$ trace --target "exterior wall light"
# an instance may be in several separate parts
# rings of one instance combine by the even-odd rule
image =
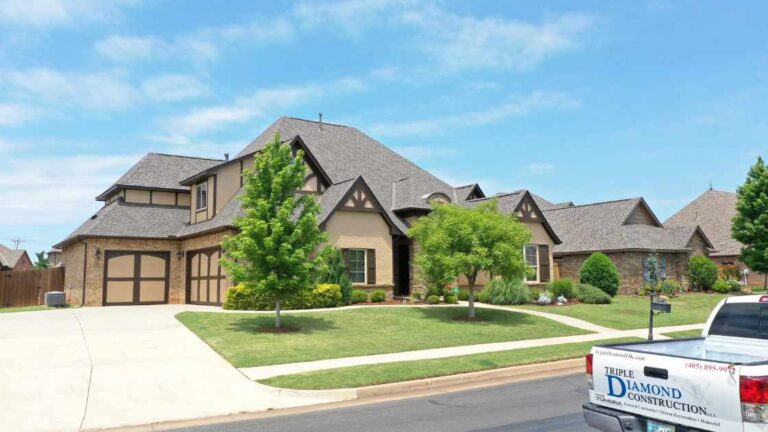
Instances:
[[[97,247],[95,250],[94,254],[97,260],[100,260],[102,253],[101,249]]]

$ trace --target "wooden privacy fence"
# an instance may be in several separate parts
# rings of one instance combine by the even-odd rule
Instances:
[[[44,304],[44,299],[45,293],[52,291],[63,291],[64,287],[64,267],[59,267],[39,270],[19,271],[6,271],[0,272],[0,307],[13,307],[28,306]]]

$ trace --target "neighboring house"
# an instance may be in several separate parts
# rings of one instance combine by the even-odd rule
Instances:
[[[731,230],[731,221],[736,215],[737,194],[730,192],[709,189],[669,218],[664,225],[670,227],[692,225],[699,225],[713,244],[713,249],[709,254],[710,258],[720,266],[735,266],[739,272],[749,268],[738,259],[743,245],[732,237]],[[747,280],[748,286],[759,287],[764,285],[766,276],[750,270]]]
[[[234,232],[233,220],[243,213],[238,199],[243,182],[242,171],[253,167],[254,157],[277,133],[296,150],[304,149],[307,168],[304,186],[297,192],[315,195],[321,208],[319,224],[327,233],[329,242],[341,248],[349,264],[348,272],[355,286],[364,289],[385,289],[389,296],[408,296],[413,290],[412,261],[414,246],[405,233],[413,220],[429,213],[433,202],[467,205],[486,197],[478,185],[454,188],[356,129],[345,126],[281,117],[231,160],[215,160],[156,154],[148,154],[96,199],[106,202],[104,207],[55,247],[61,248],[66,264],[65,289],[69,303],[95,305],[176,303],[221,304],[231,282],[217,262],[221,254],[220,243],[223,237]],[[526,248],[542,282],[551,278],[551,247],[559,241],[528,193],[518,193],[499,198],[501,208],[518,213],[534,233],[535,247]]]
[[[49,267],[53,268],[58,267],[64,267],[63,256],[63,252],[59,249],[53,248],[47,252],[47,256]]]
[[[7,270],[20,271],[27,270],[31,270],[33,266],[32,262],[25,250],[16,250],[8,248],[0,244],[0,271]]]
[[[537,199],[544,215],[562,241],[554,250],[554,260],[558,265],[560,277],[578,279],[582,263],[594,252],[602,252],[609,256],[617,267],[621,276],[620,291],[627,294],[632,294],[638,291],[648,279],[647,259],[651,251],[657,251],[661,259],[663,277],[687,285],[687,261],[693,255],[705,255],[712,246],[704,232],[697,225],[668,228],[661,224],[643,198],[634,198],[582,205],[562,204],[553,204],[541,199]]]

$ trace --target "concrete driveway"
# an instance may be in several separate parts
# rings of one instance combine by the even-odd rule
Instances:
[[[337,395],[319,393],[278,391],[250,381],[176,320],[174,315],[185,310],[215,310],[211,308],[182,305],[89,308],[0,314],[0,431],[74,431],[189,419],[296,406],[339,400]]]

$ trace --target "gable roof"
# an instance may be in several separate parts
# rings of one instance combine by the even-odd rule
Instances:
[[[471,199],[470,196],[475,195],[475,198],[484,198],[487,196],[485,194],[477,183],[474,183],[466,185],[457,187],[454,190],[455,196],[453,200],[458,202],[459,201],[465,201]]]
[[[670,227],[699,225],[713,244],[715,250],[709,255],[716,256],[728,256],[739,255],[743,244],[732,238],[731,229],[731,222],[736,213],[737,196],[735,193],[709,189],[666,220],[664,225]]]
[[[507,214],[518,214],[521,210],[522,205],[527,202],[532,204],[533,209],[539,216],[539,220],[548,234],[556,245],[561,243],[562,241],[544,213],[540,209],[532,193],[526,190],[519,190],[514,192],[498,194],[494,196],[470,200],[459,204],[468,207],[473,207],[480,203],[487,202],[495,199],[497,203],[497,207],[500,212]]]
[[[1,244],[0,245],[0,268],[14,268],[20,259],[28,253],[25,250],[11,249]]]
[[[638,250],[677,251],[688,251],[691,237],[697,233],[696,226],[671,229],[664,228],[642,198],[631,198],[576,206],[556,207],[544,210],[544,214],[563,241],[563,243],[555,247],[555,253],[578,253],[600,251]],[[638,211],[647,212],[650,224],[642,223],[632,223],[631,217]],[[703,235],[706,245],[711,246],[707,238]]]
[[[181,185],[180,182],[194,174],[204,171],[223,162],[222,160],[153,153],[149,153],[143,157],[111,186],[105,191],[95,198],[99,200],[104,200],[115,191],[122,187],[128,187],[154,189],[178,191],[188,191],[189,187]]]
[[[408,227],[407,222],[394,213],[398,210],[414,208],[428,210],[430,206],[426,199],[431,193],[439,192],[453,198],[454,188],[367,135],[352,127],[286,117],[282,117],[271,125],[237,155],[241,157],[259,151],[272,139],[275,133],[279,133],[283,141],[291,141],[298,135],[309,151],[323,169],[333,184],[361,176],[365,176],[365,181],[378,200],[390,220],[404,233]],[[409,189],[405,190],[393,184],[404,179],[409,179]]]

